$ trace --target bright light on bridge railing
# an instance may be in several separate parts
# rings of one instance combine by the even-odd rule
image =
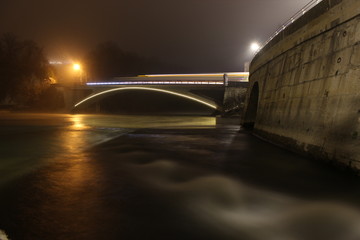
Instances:
[[[131,78],[123,77],[115,78],[113,82],[87,82],[86,84],[89,86],[97,86],[114,85],[112,86],[121,85],[195,85],[215,85],[219,86],[224,85],[225,77],[226,76],[229,82],[248,82],[249,72],[230,72],[228,73],[221,73],[199,74],[164,74],[146,75],[142,75],[135,77],[129,77]]]
[[[223,81],[125,81],[123,82],[87,82],[86,85],[91,86],[113,85],[224,85]]]
[[[249,74],[246,72],[231,72],[227,73],[204,73],[186,74],[157,74],[141,75],[137,76],[140,77],[160,77],[164,78],[169,77],[221,77],[225,74],[230,75],[244,75]]]

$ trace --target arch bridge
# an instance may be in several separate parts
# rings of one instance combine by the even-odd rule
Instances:
[[[77,86],[72,89],[71,96],[67,96],[67,108],[72,111],[82,106],[96,102],[110,95],[119,93],[123,91],[149,91],[172,95],[199,103],[218,111],[222,112],[226,86],[230,83],[241,82],[247,81],[248,73],[218,73],[216,74],[201,74],[147,75],[132,77],[127,77],[115,78],[109,82],[87,82],[86,84]]]

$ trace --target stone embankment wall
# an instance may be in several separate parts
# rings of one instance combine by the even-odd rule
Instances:
[[[324,0],[287,28],[260,51],[251,63],[250,72],[250,84],[245,106],[245,113],[241,123],[245,126],[253,127],[256,134],[272,142],[285,146],[290,149],[305,153],[314,157],[329,160],[360,171],[360,25],[360,0]]]
[[[228,84],[230,85],[225,87],[223,106],[223,116],[237,116],[242,115],[243,112],[245,99],[248,86],[248,82],[240,82],[242,83],[238,83]]]

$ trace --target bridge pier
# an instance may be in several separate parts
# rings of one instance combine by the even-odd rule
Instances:
[[[224,117],[233,116],[238,116],[238,117],[242,116],[243,112],[245,99],[248,86],[248,82],[244,82],[234,83],[230,82],[225,88],[223,104],[222,105],[221,115]]]
[[[64,102],[63,111],[66,112],[71,112],[75,104],[79,101],[92,93],[92,90],[86,89],[80,89],[76,86],[61,85],[57,85],[56,88],[63,96]]]

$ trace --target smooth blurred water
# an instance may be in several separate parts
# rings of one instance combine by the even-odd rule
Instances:
[[[301,157],[264,142],[241,130],[237,124],[217,124],[214,117],[184,117],[42,114],[23,114],[1,113],[0,118],[0,197],[0,228],[6,232],[11,239],[189,239],[296,240],[300,239],[353,240],[360,239],[360,183],[358,179],[321,163]]]
[[[18,113],[0,113],[0,154],[1,158],[0,169],[0,185],[9,180],[34,169],[44,164],[47,164],[60,156],[73,157],[72,155],[80,154],[91,147],[137,129],[145,128],[172,127],[178,128],[205,127],[214,127],[215,123],[215,118],[209,117],[189,117],[129,116],[107,115],[80,115],[58,114],[40,114]]]

